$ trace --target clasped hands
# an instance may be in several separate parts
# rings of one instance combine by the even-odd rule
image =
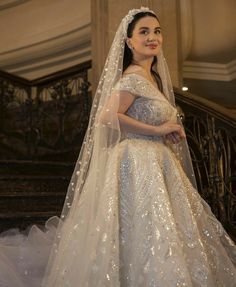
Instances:
[[[186,138],[186,136],[185,132],[183,128],[180,124],[171,122],[172,121],[169,121],[159,126],[161,128],[162,132],[163,135],[165,139],[171,143],[176,144],[180,142],[181,140]]]

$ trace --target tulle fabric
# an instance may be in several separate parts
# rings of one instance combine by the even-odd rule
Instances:
[[[42,279],[45,273],[45,269],[47,265],[48,259],[54,240],[58,223],[60,219],[57,217],[51,217],[44,226],[33,226],[25,232],[21,232],[17,229],[12,229],[1,233],[0,238],[0,287],[37,287],[41,286]]]
[[[0,263],[2,268],[2,287],[30,287],[34,286],[51,287],[76,287],[89,287],[120,286],[119,259],[120,261],[119,220],[120,205],[119,196],[119,165],[120,159],[119,144],[121,140],[121,133],[117,113],[119,105],[119,94],[121,90],[115,88],[116,84],[122,79],[122,73],[123,59],[127,28],[136,13],[151,11],[147,8],[132,10],[123,18],[114,38],[93,102],[88,128],[78,160],[69,186],[61,216],[56,229],[53,226],[47,234],[55,234],[30,245],[32,240],[17,235],[7,251],[8,237],[1,245],[3,259]],[[174,107],[174,96],[167,66],[162,51],[159,52],[157,69],[162,79],[165,96],[169,100],[169,104]],[[174,152],[181,162],[189,179],[194,183],[194,176],[186,142],[184,143],[187,153],[180,144]],[[21,264],[16,267],[8,256],[17,244],[20,248],[15,248],[16,253],[25,252],[26,261],[28,265],[21,270]],[[43,255],[35,262],[35,251]],[[36,237],[41,234],[39,229]],[[26,272],[21,279],[22,272]],[[44,264],[47,260],[46,270]],[[33,262],[37,263],[35,269]],[[36,250],[31,246],[37,246]],[[12,270],[12,274],[6,270]],[[147,151],[142,149],[143,154]],[[41,282],[40,277],[44,274]],[[139,285],[129,285],[137,287]],[[137,263],[137,271],[139,266]]]

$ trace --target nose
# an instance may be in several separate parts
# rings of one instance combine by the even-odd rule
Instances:
[[[157,41],[158,38],[156,33],[150,33],[148,38],[148,42],[153,42]]]
[[[157,38],[153,37],[151,37],[148,39],[148,43],[153,43],[157,42]]]

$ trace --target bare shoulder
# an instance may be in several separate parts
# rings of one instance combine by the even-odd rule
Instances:
[[[144,76],[144,73],[143,68],[137,65],[130,65],[125,71],[123,74],[123,76],[125,76],[131,74],[137,74],[143,76]]]

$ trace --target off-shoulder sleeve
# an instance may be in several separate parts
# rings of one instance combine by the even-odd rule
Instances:
[[[142,77],[136,74],[128,74],[124,76],[116,83],[116,84],[114,88],[115,91],[127,91],[133,94],[134,95],[149,98],[156,98],[156,93],[157,95],[158,90],[146,80]]]
[[[127,91],[135,95],[139,94],[138,93],[137,88],[134,81],[132,77],[128,75],[125,75],[127,76],[121,78],[116,84],[113,90],[116,91]]]

